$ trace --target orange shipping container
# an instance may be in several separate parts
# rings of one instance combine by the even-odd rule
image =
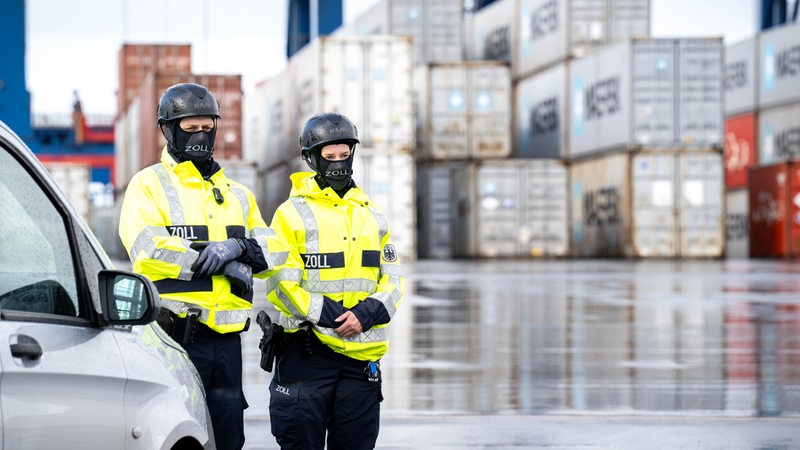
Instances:
[[[733,189],[747,186],[748,169],[756,162],[756,117],[754,113],[747,114],[730,117],[726,119],[724,148],[725,168],[725,184],[727,189]]]
[[[161,45],[145,44],[124,44],[120,49],[118,61],[119,67],[118,74],[119,78],[118,87],[118,117],[128,108],[132,98],[136,96],[140,85],[151,72],[166,73],[191,73],[191,47],[187,44],[165,44]]]

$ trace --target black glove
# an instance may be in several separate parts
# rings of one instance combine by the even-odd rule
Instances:
[[[223,273],[232,285],[242,290],[243,294],[252,290],[253,286],[253,275],[252,268],[248,265],[237,261],[233,261],[224,266]]]
[[[191,269],[200,276],[209,276],[219,274],[225,265],[234,260],[243,254],[243,249],[237,239],[231,238],[226,240],[218,242],[209,242],[201,252]],[[196,244],[190,244],[194,249]],[[196,246],[201,247],[203,243]]]

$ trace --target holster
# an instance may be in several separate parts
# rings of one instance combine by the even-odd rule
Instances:
[[[199,318],[200,310],[192,308],[188,312],[186,318],[181,318],[168,309],[161,308],[157,317],[156,321],[167,334],[179,343],[185,344],[194,342],[194,338],[198,331],[200,325]]]
[[[256,321],[262,330],[263,334],[259,344],[259,348],[261,352],[260,368],[268,372],[272,372],[275,357],[283,353],[283,349],[284,331],[283,327],[272,322],[266,312],[262,310],[257,315]]]

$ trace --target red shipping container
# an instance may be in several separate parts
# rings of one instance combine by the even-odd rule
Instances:
[[[800,164],[794,161],[785,161],[779,163],[751,168],[748,175],[750,257],[794,257],[800,255]]]
[[[756,163],[757,148],[756,131],[756,117],[754,113],[747,114],[730,117],[726,119],[724,148],[725,184],[727,189],[747,187],[748,168]]]

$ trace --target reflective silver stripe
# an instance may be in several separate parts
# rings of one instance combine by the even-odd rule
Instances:
[[[270,292],[278,288],[279,281],[291,281],[299,284],[301,282],[303,270],[295,268],[282,268],[276,273],[268,278],[266,281],[267,292]]]
[[[290,197],[303,222],[306,233],[306,253],[318,253],[320,248],[319,237],[319,229],[314,215],[311,209],[302,197]],[[320,277],[319,270],[307,270],[307,277],[309,281],[319,281]]]
[[[385,216],[372,206],[368,206],[369,211],[372,213],[379,226],[379,242],[383,242],[383,241],[389,230],[388,226],[388,222]]]
[[[161,226],[149,226],[142,229],[131,247],[130,254],[131,263],[133,263],[140,252],[144,251],[148,257],[151,257],[155,249],[155,244],[152,239],[157,236],[165,237],[169,237],[169,234],[165,227]]]
[[[390,275],[391,276],[402,277],[403,275],[402,267],[396,264],[381,264],[381,273]]]
[[[149,226],[142,229],[132,246],[130,255],[131,263],[135,263],[135,260],[141,251],[144,251],[145,257],[180,266],[181,269],[177,279],[187,281],[192,278],[191,266],[197,258],[196,254],[188,252],[182,252],[157,248],[153,239],[157,236],[165,237],[169,237],[169,234],[164,226]]]
[[[370,295],[370,297],[374,298],[382,303],[386,309],[390,317],[393,317],[396,311],[397,305],[403,295],[400,288],[401,278],[396,276],[390,276],[390,282],[394,284],[396,288],[389,292],[376,292]]]
[[[318,322],[322,312],[324,299],[322,294],[316,293],[310,293],[310,300],[307,314],[305,316],[307,320],[313,323],[317,323]],[[303,317],[302,313],[286,294],[281,289],[276,290],[276,294],[280,300],[294,317]]]
[[[370,343],[386,341],[388,336],[386,327],[376,327],[361,333],[352,338],[343,338],[337,334],[333,329],[325,327],[313,326],[314,330],[324,335],[329,336],[341,341],[363,343]],[[289,330],[294,329],[298,329],[303,322],[293,317],[288,317],[281,314],[278,321],[280,325]]]
[[[215,315],[215,324],[223,325],[242,324],[246,322],[249,317],[250,311],[248,308],[243,310],[229,310],[217,311]]]
[[[347,279],[316,281],[305,280],[301,282],[301,287],[308,291],[327,293],[352,292],[373,292],[377,287],[377,282],[373,280],[361,278],[349,278]]]
[[[231,194],[235,196],[239,201],[242,207],[244,224],[246,225],[248,223],[248,219],[250,215],[250,205],[248,201],[246,192],[239,188],[235,187],[230,190]]]
[[[170,209],[171,224],[185,224],[184,214],[181,206],[179,193],[173,184],[168,171],[163,164],[157,164],[151,167],[155,170],[164,192]]]
[[[265,227],[256,227],[250,231],[250,237],[254,238],[260,247],[267,263],[269,269],[277,268],[287,262],[289,253],[288,251],[276,252],[270,250],[267,239],[271,237],[275,237],[276,233],[273,229]]]
[[[189,308],[199,309],[200,313],[199,318],[201,322],[207,323],[210,315],[210,310],[199,306],[199,305],[168,299],[161,297],[161,306],[167,309],[178,315],[186,314]],[[242,310],[229,310],[217,311],[215,315],[215,324],[225,325],[240,324],[244,324],[250,316],[250,309],[244,309]]]

